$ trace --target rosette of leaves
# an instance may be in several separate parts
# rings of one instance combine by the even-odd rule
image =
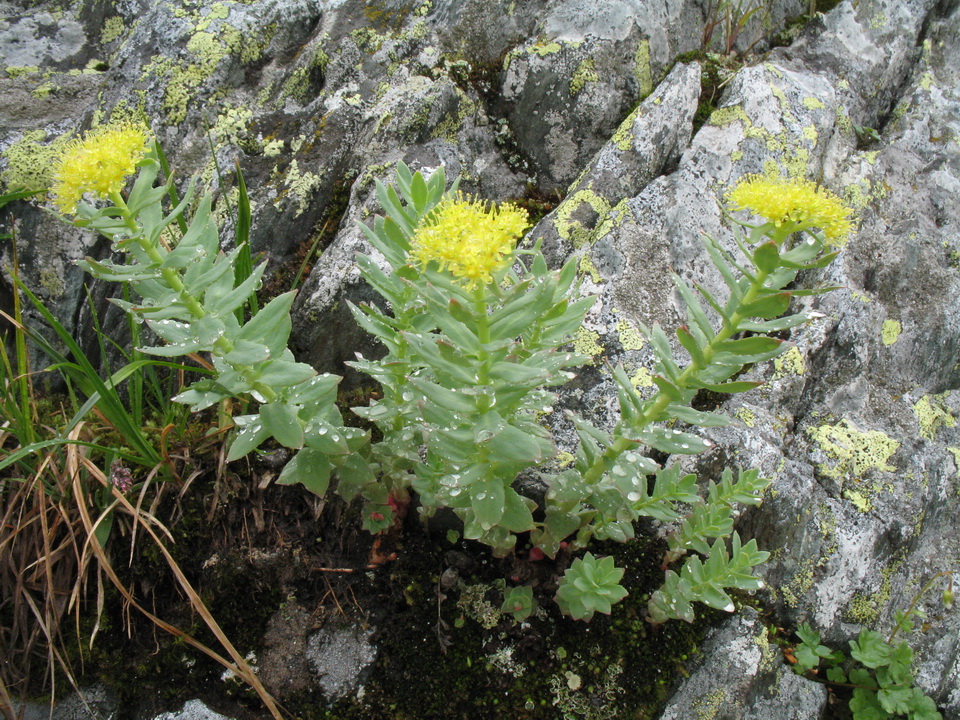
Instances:
[[[627,591],[619,584],[625,570],[615,567],[614,558],[609,556],[598,560],[588,551],[582,558],[576,558],[561,580],[556,596],[556,600],[562,611],[575,619],[589,622],[596,612],[610,614],[613,605],[627,596]]]
[[[194,195],[192,183],[184,197],[165,213],[164,200],[175,195],[171,180],[158,184],[161,163],[154,148],[138,164],[138,175],[126,199],[112,195],[112,204],[99,208],[82,201],[77,204],[75,224],[95,229],[112,241],[114,250],[122,255],[122,262],[87,258],[78,264],[98,279],[127,283],[139,297],[136,301],[113,299],[114,303],[150,328],[161,343],[140,348],[143,353],[166,357],[194,354],[209,355],[215,375],[192,384],[173,399],[198,412],[231,397],[257,402],[257,412],[233,418],[237,431],[226,459],[239,459],[272,438],[282,446],[299,451],[281,473],[280,483],[302,482],[317,494],[325,493],[332,471],[368,442],[364,432],[344,426],[335,402],[339,377],[327,374],[320,375],[309,365],[297,362],[287,346],[292,325],[290,315],[294,292],[278,295],[247,320],[244,313],[255,306],[248,301],[261,283],[265,262],[244,275],[236,271],[242,246],[221,252],[218,228],[212,216],[210,194],[202,196],[191,218],[186,215]]]

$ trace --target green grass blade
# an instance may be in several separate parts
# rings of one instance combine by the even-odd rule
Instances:
[[[158,464],[161,459],[158,452],[143,434],[141,426],[135,423],[113,386],[108,386],[100,377],[97,371],[72,336],[42,303],[19,279],[15,278],[16,285],[24,292],[69,351],[79,372],[79,377],[74,377],[87,387],[83,388],[89,397],[96,392],[100,397],[97,406],[107,420],[149,465]],[[35,333],[31,333],[31,337],[39,337]]]

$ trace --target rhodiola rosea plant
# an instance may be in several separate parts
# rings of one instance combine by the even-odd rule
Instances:
[[[726,416],[690,407],[697,392],[737,393],[758,384],[734,379],[745,365],[770,360],[789,347],[773,335],[806,322],[806,313],[787,314],[792,297],[822,291],[796,286],[797,273],[831,263],[851,228],[850,213],[835,196],[807,181],[747,175],[727,196],[732,209],[751,211],[761,223],[736,223],[737,258],[707,237],[706,249],[727,287],[725,299],[674,278],[687,309],[687,323],[676,330],[679,358],[661,327],[643,328],[656,354],[655,393],[641,396],[621,367],[613,370],[621,416],[613,428],[599,428],[571,414],[579,439],[574,466],[553,473],[545,469],[558,452],[550,432],[537,419],[557,402],[552,389],[567,383],[584,359],[567,348],[594,299],[580,296],[574,263],[551,270],[537,246],[517,246],[528,224],[525,212],[512,204],[493,206],[448,188],[442,167],[427,177],[398,164],[395,185],[376,184],[383,213],[364,231],[383,262],[362,254],[356,258],[363,276],[384,302],[351,308],[358,323],[385,346],[384,358],[351,363],[382,385],[382,398],[353,412],[376,425],[376,437],[345,424],[335,400],[338,379],[297,361],[287,347],[293,293],[279,295],[257,311],[245,301],[259,284],[264,264],[246,276],[234,272],[241,247],[222,253],[208,194],[194,203],[192,187],[176,207],[167,207],[172,180],[159,181],[161,166],[147,129],[123,124],[102,129],[68,147],[61,162],[53,197],[61,212],[109,237],[122,261],[85,260],[81,265],[96,277],[127,283],[140,300],[117,303],[151,328],[161,343],[141,350],[157,355],[208,354],[216,375],[194,383],[175,398],[197,411],[237,396],[256,409],[232,419],[237,429],[227,459],[236,460],[272,441],[295,452],[278,479],[285,484],[300,483],[320,496],[332,490],[347,500],[362,498],[364,526],[373,533],[392,527],[396,510],[414,497],[424,517],[447,507],[462,520],[464,537],[488,545],[497,556],[512,553],[521,534],[546,556],[585,548],[595,539],[629,542],[642,515],[672,524],[663,587],[650,597],[649,620],[694,619],[693,601],[732,612],[728,589],[752,590],[761,584],[751,571],[769,555],[733,532],[735,506],[757,504],[769,481],[754,470],[726,470],[702,489],[695,475],[681,472],[673,457],[704,452],[710,444],[686,428],[728,424]],[[556,601],[565,613],[586,621],[625,597],[621,569],[589,552],[574,561],[561,582]],[[538,473],[546,487],[542,504],[516,491],[519,474]],[[519,615],[528,615],[533,605],[529,591],[512,589]],[[663,467],[650,457],[650,449],[671,457]],[[126,196],[122,192],[134,171],[137,177]],[[108,200],[94,205],[84,194]]]

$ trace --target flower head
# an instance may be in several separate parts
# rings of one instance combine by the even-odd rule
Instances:
[[[102,198],[121,190],[129,176],[135,172],[137,163],[146,155],[151,137],[146,127],[130,122],[122,122],[98,127],[88,132],[83,139],[76,139],[67,144],[60,156],[54,171],[54,183],[51,189],[53,201],[63,214],[75,214],[77,204],[86,192]]]
[[[411,257],[424,266],[433,261],[471,287],[489,283],[494,273],[509,263],[515,244],[529,224],[527,212],[512,204],[493,206],[458,193],[455,197],[447,197],[424,219],[416,230],[411,243]]]
[[[821,228],[828,243],[841,246],[853,229],[852,212],[834,193],[807,180],[782,178],[777,176],[753,174],[743,177],[727,195],[727,199],[734,210],[748,210],[780,226],[785,223],[801,225],[803,229],[814,227]]]

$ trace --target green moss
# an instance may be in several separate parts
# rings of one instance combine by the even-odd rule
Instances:
[[[596,69],[596,65],[593,58],[587,58],[580,63],[572,75],[569,86],[570,94],[575,95],[579,93],[589,82],[598,82],[599,78]]]
[[[945,403],[951,392],[948,391],[939,395],[930,395],[924,396],[912,407],[917,420],[921,436],[928,440],[934,440],[938,431],[944,427],[952,427],[956,426],[956,420]]]
[[[50,294],[54,298],[60,297],[65,292],[65,285],[60,271],[48,267],[41,270],[39,278],[40,286]]]
[[[899,320],[892,319],[888,319],[883,321],[881,332],[881,337],[882,343],[886,346],[890,346],[896,343],[902,331],[902,325]]]

